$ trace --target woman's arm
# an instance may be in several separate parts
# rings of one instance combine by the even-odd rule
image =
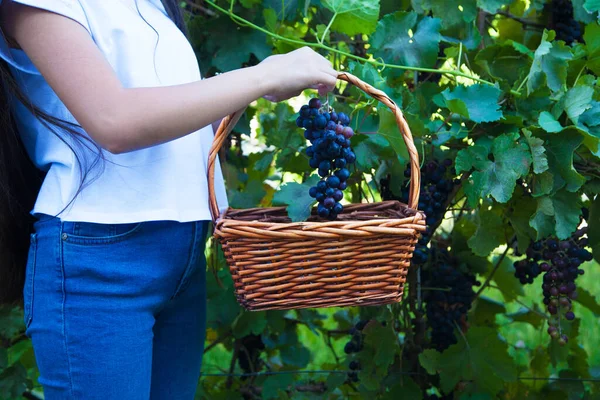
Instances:
[[[318,88],[324,91],[331,90],[335,84],[337,73],[328,61],[310,49],[303,48],[287,54],[270,57],[257,66],[229,72],[197,82],[175,86],[148,88],[124,88],[110,65],[95,44],[86,29],[74,21],[60,15],[11,2],[6,3],[2,10],[2,25],[9,36],[13,37],[29,57],[86,132],[102,147],[113,153],[123,153],[163,143],[186,135],[208,125],[264,96],[277,101],[292,97],[307,88]]]

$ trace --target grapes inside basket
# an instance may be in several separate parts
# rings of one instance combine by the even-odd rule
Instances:
[[[340,202],[343,198],[343,192],[347,187],[347,181],[351,174],[349,168],[356,160],[356,156],[351,147],[350,138],[355,134],[350,125],[350,118],[342,112],[338,114],[332,108],[325,105],[317,98],[311,98],[309,104],[301,107],[296,123],[298,127],[305,129],[304,137],[312,143],[306,150],[310,167],[317,170],[321,180],[309,190],[310,196],[318,201],[317,213],[320,217],[335,220],[344,208]]]

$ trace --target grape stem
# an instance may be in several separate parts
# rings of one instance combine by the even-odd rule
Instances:
[[[484,283],[475,295],[474,299],[475,301],[486,288],[488,286],[489,286],[491,280],[499,268],[501,264],[506,256],[508,252],[510,247],[506,245],[506,248],[502,255],[499,257],[491,273],[489,274]]]
[[[275,39],[283,41],[288,43],[320,49],[341,55],[366,63],[376,66],[395,69],[416,71],[457,76],[469,79],[473,81],[495,87],[495,83],[467,74],[457,70],[449,70],[425,68],[402,65],[384,63],[375,60],[362,57],[334,48],[328,46],[322,43],[316,42],[310,42],[286,37],[272,32],[249,21],[234,13],[232,9],[226,10],[210,0],[204,0],[205,4],[228,16],[234,21],[242,25],[259,31]],[[199,6],[191,0],[184,0],[187,5],[194,9],[199,9]],[[511,94],[520,97],[521,93],[511,89]]]
[[[339,13],[335,12],[331,19],[329,23],[326,27],[324,31],[320,40],[317,37],[319,44],[323,44],[326,38],[326,36],[330,29],[334,21],[338,14]]]

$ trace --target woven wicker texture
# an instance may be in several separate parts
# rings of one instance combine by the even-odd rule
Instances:
[[[214,236],[221,242],[233,279],[238,302],[248,310],[319,308],[337,306],[377,305],[401,302],[410,260],[420,233],[425,230],[425,215],[415,210],[419,200],[420,177],[419,159],[408,124],[394,102],[383,92],[347,73],[342,73],[337,77],[354,85],[384,104],[393,112],[410,156],[411,174],[409,205],[394,201],[347,205],[336,221],[322,220],[314,211],[306,222],[291,222],[284,207],[258,208],[243,210],[229,209],[220,216],[214,191],[215,160],[224,141],[243,113],[241,110],[225,118],[216,132],[208,163],[209,201],[215,225]]]

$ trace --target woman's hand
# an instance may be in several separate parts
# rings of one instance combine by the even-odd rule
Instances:
[[[333,90],[337,81],[338,72],[332,66],[328,60],[308,47],[304,47],[286,54],[271,56],[267,58],[257,66],[266,80],[268,94],[263,97],[274,102],[286,100],[292,97],[298,96],[302,91],[309,88],[318,89],[321,96]]]

